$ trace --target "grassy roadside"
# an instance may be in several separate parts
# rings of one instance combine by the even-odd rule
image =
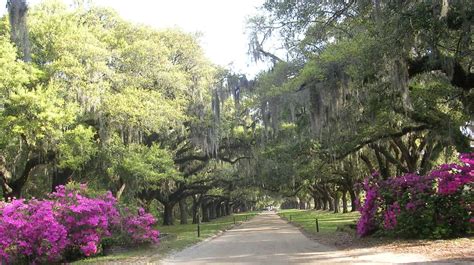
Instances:
[[[201,237],[197,237],[197,224],[192,224],[182,225],[178,224],[171,226],[157,226],[160,233],[169,235],[156,246],[152,246],[134,249],[128,249],[122,252],[109,255],[89,258],[77,261],[72,264],[77,264],[116,263],[132,263],[157,262],[169,253],[174,251],[178,251],[199,242],[220,232],[221,231],[226,230],[234,226],[234,217],[237,224],[244,222],[247,218],[248,220],[259,213],[258,212],[249,212],[243,213],[235,214],[215,219],[207,223],[201,223],[200,227],[201,233]]]
[[[352,244],[357,237],[354,229],[348,227],[348,225],[355,225],[360,216],[360,212],[340,213],[335,213],[327,211],[324,211],[288,209],[289,210],[282,210],[278,211],[278,215],[297,227],[308,237],[318,242],[331,247],[344,248]],[[316,219],[318,219],[319,231],[317,233],[316,225]],[[337,227],[343,227],[345,231],[342,231]]]
[[[316,234],[316,218],[318,219],[319,225],[320,233],[331,233],[336,232],[337,227],[340,226],[352,224],[355,224],[360,215],[358,212],[342,213],[334,213],[325,211],[303,210],[290,209],[288,210],[281,210],[277,213],[283,218],[302,228],[306,232],[312,234]]]
[[[337,231],[337,227],[355,223],[360,216],[358,212],[348,213],[344,214],[340,213],[335,214],[327,211],[301,210],[292,210],[282,210],[277,213],[284,219],[290,221],[291,215],[291,223],[300,228],[309,237],[320,243],[339,249],[349,250],[354,249],[362,249],[373,252],[386,252],[405,253],[420,254],[429,257],[435,261],[453,263],[460,262],[463,264],[474,264],[474,237],[470,236],[459,238],[440,240],[423,239],[419,240],[400,239],[381,237],[369,237],[359,238],[352,229],[344,229],[344,231]],[[316,232],[315,218],[319,219],[320,233]]]

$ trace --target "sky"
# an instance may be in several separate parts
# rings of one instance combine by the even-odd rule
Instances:
[[[117,11],[126,20],[159,28],[176,27],[191,33],[198,32],[202,33],[201,44],[208,58],[216,64],[223,66],[232,65],[234,72],[245,73],[251,78],[260,70],[265,69],[266,66],[262,63],[256,65],[247,54],[248,46],[248,41],[245,31],[245,19],[255,14],[258,8],[265,0],[132,0],[92,0],[95,5],[111,7]],[[27,0],[30,5],[38,4],[42,0]],[[3,6],[2,14],[6,12],[5,4]],[[68,4],[74,0],[63,0]]]

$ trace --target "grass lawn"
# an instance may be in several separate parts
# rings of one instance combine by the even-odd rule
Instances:
[[[323,244],[340,249],[365,249],[370,252],[379,252],[411,253],[424,255],[442,263],[446,262],[451,264],[458,261],[471,262],[461,264],[471,264],[474,259],[474,238],[469,235],[463,238],[459,238],[440,240],[425,239],[421,240],[410,240],[385,237],[368,237],[360,238],[356,236],[355,231],[345,229],[343,233],[336,231],[337,227],[349,224],[355,224],[360,215],[358,212],[354,212],[345,214],[339,213],[335,214],[331,212],[324,211],[304,210],[282,210],[278,212],[280,216],[289,221],[291,215],[291,222],[295,225],[302,228],[309,237]],[[316,232],[315,218],[319,219],[320,233]]]
[[[326,211],[304,210],[288,209],[290,210],[281,210],[277,213],[285,219],[303,228],[307,232],[312,234],[316,232],[316,224],[315,220],[317,217],[319,224],[319,228],[321,233],[330,233],[335,232],[338,226],[350,224],[355,224],[357,220],[360,216],[359,212],[341,213],[334,213]]]
[[[158,244],[160,245],[127,250],[123,252],[109,255],[89,258],[74,262],[73,264],[86,264],[101,263],[130,262],[134,263],[152,262],[156,262],[163,258],[167,254],[173,251],[177,251],[197,243],[204,239],[214,235],[223,230],[231,228],[234,224],[234,216],[236,223],[240,223],[258,214],[258,212],[248,212],[246,213],[240,213],[215,219],[207,223],[201,223],[200,227],[201,233],[201,237],[197,237],[197,224],[192,224],[182,225],[178,224],[171,226],[158,226],[158,230],[163,234],[169,234],[168,239],[163,240]],[[190,219],[188,223],[192,223]],[[174,221],[179,223],[179,220]]]

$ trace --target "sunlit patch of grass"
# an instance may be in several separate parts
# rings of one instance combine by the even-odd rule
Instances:
[[[355,224],[360,215],[358,212],[342,213],[334,213],[326,211],[302,210],[291,209],[287,210],[280,210],[278,214],[285,219],[303,228],[307,232],[312,233],[316,233],[316,218],[318,219],[319,227],[320,232],[330,233],[335,232],[338,226],[348,225],[351,224]]]

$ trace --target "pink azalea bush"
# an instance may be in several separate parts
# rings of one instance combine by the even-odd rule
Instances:
[[[359,208],[361,215],[357,225],[357,231],[360,236],[365,236],[378,231],[388,234],[405,237],[415,237],[424,238],[428,237],[441,238],[457,236],[466,234],[473,221],[472,213],[474,209],[474,196],[472,192],[474,180],[474,153],[469,154],[462,154],[460,158],[461,164],[443,164],[425,176],[412,173],[386,180],[380,180],[377,173],[364,181],[362,187],[365,192],[365,200]]]
[[[358,222],[357,229],[357,233],[362,236],[368,235],[369,234],[376,230],[376,222],[375,220],[376,216],[376,212],[379,207],[379,193],[378,182],[380,175],[375,171],[371,176],[371,177],[364,180],[361,187],[365,190],[365,200],[363,204],[358,206],[361,213],[361,216]]]
[[[51,193],[48,200],[38,200],[34,199],[29,201],[15,199],[10,202],[0,202],[0,263],[47,263],[56,262],[64,259],[65,255],[73,253],[88,256],[98,253],[104,239],[123,236],[133,239],[133,243],[158,243],[158,231],[152,227],[156,222],[153,216],[147,213],[142,209],[136,214],[129,213],[121,215],[118,209],[117,201],[110,192],[95,198],[87,195],[87,187],[83,184],[79,188],[72,185],[68,186],[58,186],[55,192]]]
[[[397,201],[395,203],[389,206],[387,210],[384,214],[384,228],[390,230],[390,229],[394,229],[397,225],[397,217],[400,213],[400,207]]]
[[[0,259],[7,263],[18,262],[29,263],[54,262],[60,259],[62,253],[69,243],[67,236],[67,230],[57,219],[53,210],[54,203],[50,201],[45,201],[31,200],[28,204],[23,200],[14,200],[10,203],[3,203],[0,207]]]
[[[104,195],[97,198],[90,198],[85,196],[86,188],[83,184],[80,189],[73,189],[62,186],[58,186],[55,193],[54,191],[49,197],[57,203],[57,217],[60,223],[64,225],[68,232],[68,236],[70,241],[69,247],[73,249],[79,249],[86,257],[96,253],[101,239],[106,236],[111,236],[111,230],[114,225],[118,225],[120,221],[120,216],[116,204],[116,200],[109,191]]]
[[[143,208],[138,208],[138,214],[131,214],[129,209],[125,209],[122,218],[122,230],[123,234],[127,237],[126,240],[134,244],[153,243],[157,243],[159,240],[159,231],[153,229],[153,225],[156,221],[154,217],[150,213],[146,213]]]

